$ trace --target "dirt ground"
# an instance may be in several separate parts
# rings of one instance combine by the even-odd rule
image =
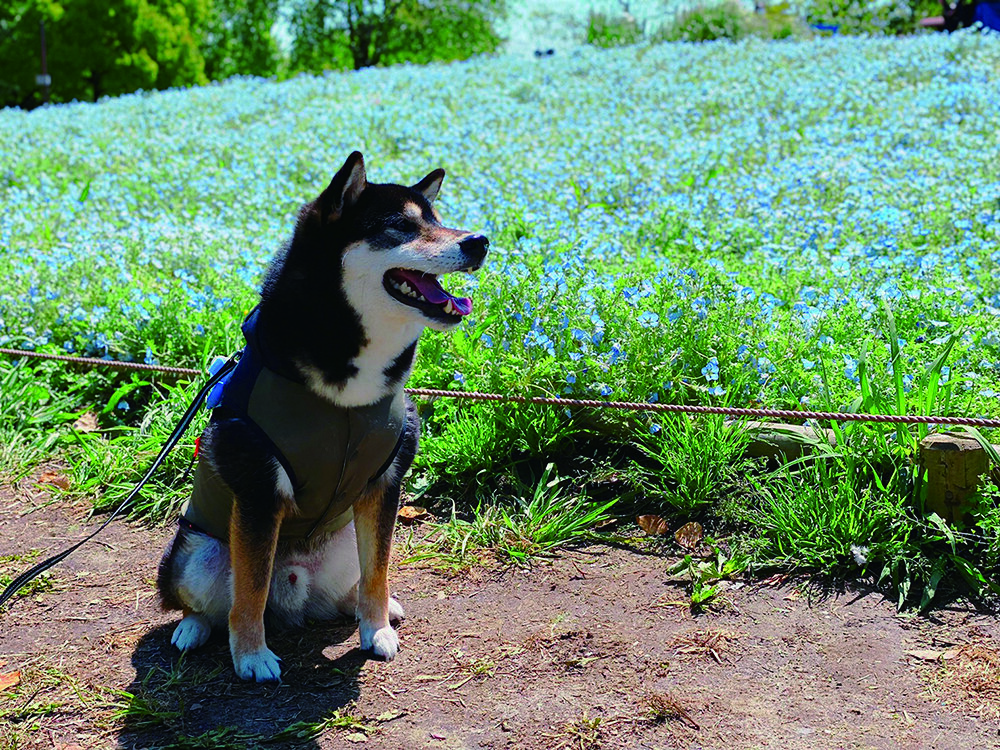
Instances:
[[[900,617],[878,593],[860,590],[822,595],[802,580],[729,586],[717,608],[692,616],[682,586],[667,581],[668,558],[600,545],[572,551],[528,569],[488,567],[450,576],[424,566],[393,565],[392,590],[407,610],[400,655],[390,664],[367,661],[359,652],[354,624],[322,624],[305,631],[269,634],[269,646],[285,660],[282,684],[246,684],[234,677],[224,635],[181,660],[169,641],[177,614],[160,612],[153,585],[159,554],[172,531],[116,523],[57,568],[50,589],[16,600],[0,614],[0,748],[84,749],[189,747],[422,748],[492,748],[592,750],[599,748],[811,748],[1000,748],[1000,627],[997,620],[957,606],[926,618]],[[45,491],[25,481],[22,489],[0,486],[0,557],[40,550],[42,556],[63,548],[90,527],[84,508],[51,503]],[[29,563],[7,561],[4,573],[17,573]]]

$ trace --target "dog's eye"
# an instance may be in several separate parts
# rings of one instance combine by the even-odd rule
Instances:
[[[418,230],[416,223],[403,217],[394,217],[386,222],[386,228],[399,232],[409,234],[415,234]]]

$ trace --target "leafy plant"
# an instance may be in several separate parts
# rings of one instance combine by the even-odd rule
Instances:
[[[473,511],[471,520],[461,519],[454,508],[450,519],[435,526],[429,542],[433,548],[419,551],[412,559],[442,558],[451,565],[465,565],[485,551],[519,564],[529,563],[531,558],[548,554],[558,547],[592,538],[594,526],[610,518],[609,512],[618,500],[601,503],[595,503],[568,490],[565,479],[556,474],[552,463],[546,466],[538,480],[532,484],[519,483],[520,489],[512,499],[495,498],[489,504],[481,499]]]
[[[668,569],[673,580],[682,580],[687,579],[690,583],[690,599],[692,608],[697,611],[713,601],[720,592],[717,582],[730,579],[744,572],[750,567],[751,559],[746,553],[733,552],[722,545],[711,544],[712,555],[705,557],[698,557],[688,554]]]
[[[615,16],[591,10],[588,18],[585,43],[605,48],[618,47],[635,44],[643,40],[645,35],[642,26],[634,17],[627,13],[619,16]]]
[[[705,511],[718,502],[739,483],[743,473],[751,467],[751,461],[743,456],[753,435],[742,422],[727,422],[721,415],[700,415],[694,418],[681,414],[668,414],[653,425],[658,428],[654,434],[643,435],[636,442],[644,458],[633,463],[628,474],[631,483],[645,499],[645,503],[653,505],[662,511],[683,516]]]

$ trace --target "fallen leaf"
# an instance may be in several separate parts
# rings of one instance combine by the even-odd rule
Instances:
[[[675,541],[682,547],[688,549],[695,549],[704,536],[704,531],[702,525],[697,522],[688,522],[681,527],[674,533]]]
[[[47,484],[55,486],[63,490],[68,490],[70,487],[70,479],[64,474],[50,470],[46,470],[40,474],[37,481],[41,484]]]
[[[657,536],[666,534],[669,529],[666,521],[658,515],[643,515],[637,517],[636,521],[642,530],[649,536]]]
[[[366,742],[368,738],[365,734],[359,732],[350,733],[345,735],[345,739],[350,742],[355,743],[362,743]]]
[[[415,522],[430,515],[426,508],[408,505],[399,508],[398,517],[401,522],[408,524]]]
[[[383,723],[390,722],[403,716],[405,712],[401,710],[392,710],[382,713],[374,720]]]
[[[430,737],[437,740],[442,740],[447,739],[445,735],[439,733],[431,732]]]
[[[923,660],[932,661],[937,661],[943,659],[951,659],[958,655],[959,649],[936,650],[930,649],[918,649],[914,650],[904,650],[904,654]]]
[[[93,413],[88,411],[79,417],[73,424],[73,428],[79,432],[86,433],[97,431],[99,429],[97,416]]]
[[[19,684],[21,680],[21,672],[19,670],[13,672],[4,674],[0,674],[0,691],[6,690]]]

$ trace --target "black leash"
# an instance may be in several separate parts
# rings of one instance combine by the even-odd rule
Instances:
[[[209,392],[238,363],[240,352],[227,359],[223,366],[209,380],[194,399],[166,442],[155,460],[137,485],[99,528],[83,539],[67,549],[45,560],[20,575],[7,586],[0,598],[0,608],[23,587],[33,579],[62,561],[77,549],[102,531],[128,506],[155,471],[159,467],[190,425]]]

